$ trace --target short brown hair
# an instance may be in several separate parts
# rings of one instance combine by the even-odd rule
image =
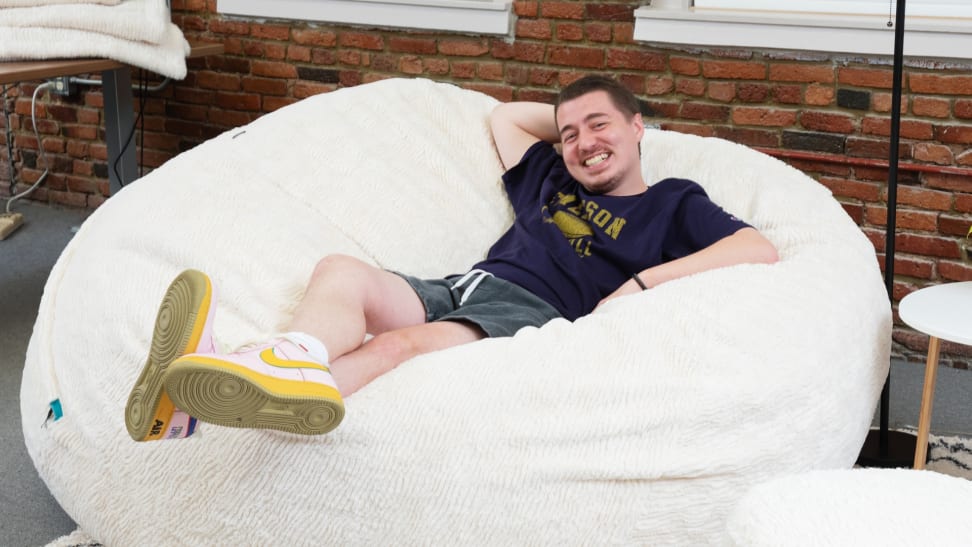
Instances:
[[[595,91],[605,91],[615,107],[629,118],[640,113],[640,106],[634,94],[613,78],[599,75],[589,75],[578,79],[562,89],[555,102],[555,115],[561,104]]]

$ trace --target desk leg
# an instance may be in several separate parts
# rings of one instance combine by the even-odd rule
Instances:
[[[126,67],[115,69],[102,72],[104,100],[105,125],[108,160],[108,167],[111,196],[120,190],[122,186],[135,180],[138,176],[137,165],[136,146],[133,135],[127,149],[122,150],[129,135],[133,130],[134,116],[133,96],[130,69]]]
[[[919,420],[914,465],[914,469],[924,469],[927,458],[928,441],[934,396],[940,347],[940,339],[931,335],[929,341]]]

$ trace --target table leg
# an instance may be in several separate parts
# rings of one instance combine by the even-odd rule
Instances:
[[[135,136],[125,149],[126,141],[133,130],[134,118],[134,106],[130,68],[123,67],[115,69],[103,71],[102,76],[104,99],[105,129],[108,158],[108,171],[111,195],[117,193],[123,186],[138,178]]]
[[[927,458],[927,450],[935,388],[940,346],[940,339],[931,335],[929,342],[919,420],[914,463],[914,469],[924,469]]]

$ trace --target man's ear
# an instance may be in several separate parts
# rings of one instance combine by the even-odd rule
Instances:
[[[636,125],[635,129],[638,140],[640,141],[643,136],[644,130],[644,124],[642,116],[640,113],[635,113],[632,117],[631,123]]]

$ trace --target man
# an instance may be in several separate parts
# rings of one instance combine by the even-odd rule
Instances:
[[[423,280],[376,268],[350,256],[330,255],[318,263],[286,334],[256,347],[229,354],[216,353],[207,330],[213,300],[210,282],[201,272],[186,272],[171,286],[166,298],[186,299],[177,308],[190,310],[156,325],[152,354],[132,393],[126,413],[130,433],[137,440],[186,436],[187,427],[175,429],[170,425],[195,418],[221,425],[278,429],[308,434],[326,433],[338,425],[344,414],[342,399],[413,356],[495,336],[510,336],[524,326],[539,326],[558,316],[574,320],[607,301],[698,272],[741,263],[776,262],[776,249],[758,231],[723,211],[694,182],[669,178],[648,188],[641,174],[640,143],[644,129],[636,98],[611,78],[590,76],[566,86],[555,105],[517,102],[498,105],[489,117],[493,138],[506,171],[504,182],[517,218],[512,226],[468,273],[439,280]],[[163,337],[187,340],[167,353],[154,350]],[[366,332],[375,336],[364,344]]]

